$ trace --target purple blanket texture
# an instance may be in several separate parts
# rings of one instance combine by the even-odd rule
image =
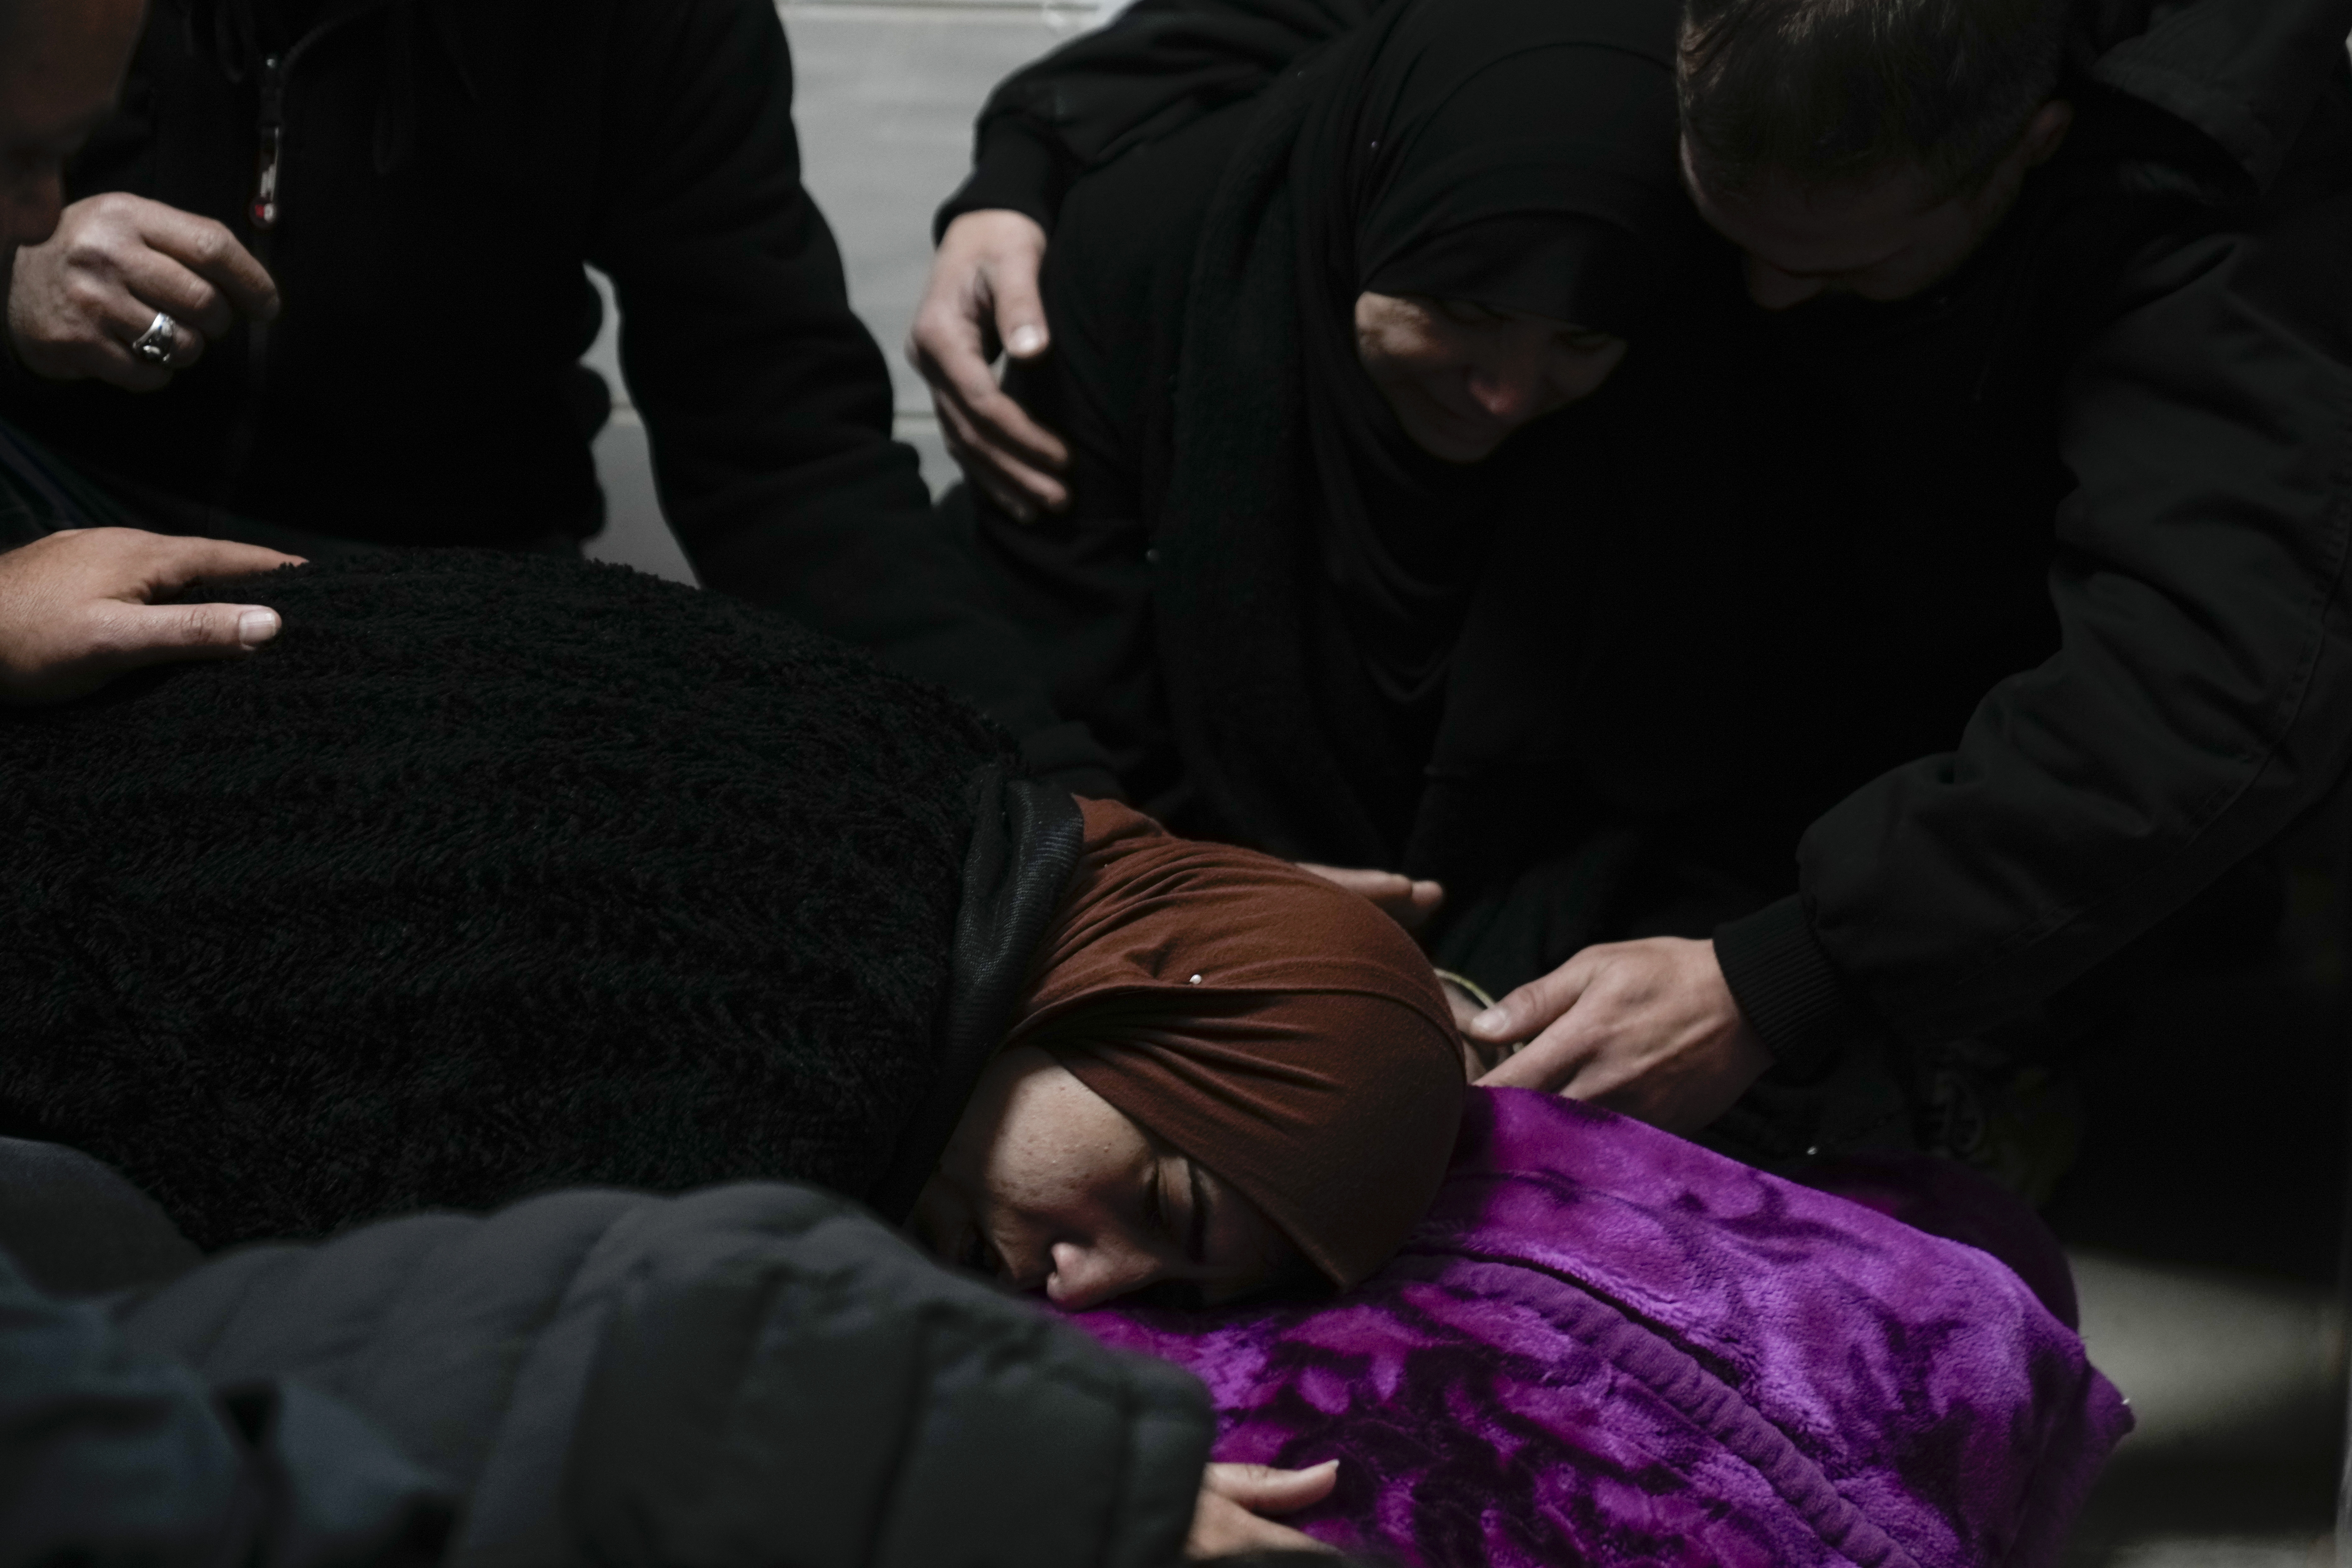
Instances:
[[[2047,1237],[2029,1213],[2010,1221],[1952,1168],[1884,1160],[1859,1165],[1859,1203],[1761,1173],[1610,1112],[1526,1090],[1475,1091],[1446,1183],[1428,1216],[1391,1265],[1344,1298],[1193,1312],[1113,1307],[1075,1319],[1107,1342],[1181,1363],[1206,1382],[1222,1416],[1217,1458],[1294,1467],[1341,1460],[1333,1497],[1286,1521],[1328,1542],[1437,1568],[1567,1564],[1975,1565],[2053,1563],[2092,1479],[2132,1417],[2073,1333],[2013,1269],[1986,1252],[1890,1218],[1954,1215],[1970,1238]],[[2062,1260],[2045,1240],[2025,1265],[2072,1300]]]

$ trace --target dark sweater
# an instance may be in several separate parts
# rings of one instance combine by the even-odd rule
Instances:
[[[433,552],[248,580],[235,592],[281,610],[285,633],[255,658],[143,673],[77,705],[0,712],[0,818],[14,823],[0,915],[0,1131],[72,1143],[119,1166],[206,1247],[259,1236],[307,1236],[420,1205],[486,1205],[570,1182],[675,1189],[741,1176],[796,1177],[897,1207],[912,1199],[987,1056],[1076,851],[1076,809],[1066,797],[1004,784],[1003,736],[953,699],[772,616],[622,569],[539,558]]]

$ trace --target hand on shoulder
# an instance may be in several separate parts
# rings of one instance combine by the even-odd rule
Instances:
[[[1477,1042],[1528,1042],[1478,1080],[1486,1086],[1529,1088],[1589,1100],[1679,1134],[1696,1131],[1724,1113],[1773,1063],[1772,1055],[1745,1019],[1726,982],[1711,942],[1663,937],[1588,947],[1554,972],[1517,989],[1471,1022],[1466,1032]]]

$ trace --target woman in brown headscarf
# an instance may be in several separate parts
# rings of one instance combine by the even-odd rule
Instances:
[[[1156,1284],[1216,1301],[1258,1288],[1299,1261],[1340,1287],[1362,1279],[1391,1253],[1433,1195],[1448,1158],[1464,1091],[1464,1071],[1447,1005],[1428,963],[1407,935],[1367,900],[1271,856],[1177,838],[1123,805],[1086,801],[1083,857],[1038,954],[1007,1043],[982,1075],[914,1214],[913,1226],[931,1248],[1075,1309]]]
[[[1014,774],[999,735],[949,695],[722,599],[573,562],[426,554],[301,569],[247,584],[288,626],[267,657],[171,672],[82,705],[8,715],[0,747],[0,816],[35,825],[0,888],[0,1100],[13,1131],[72,1144],[121,1167],[203,1246],[317,1234],[417,1206],[485,1207],[579,1182],[673,1191],[750,1177],[814,1182],[904,1221],[922,1198],[933,1243],[1075,1302],[1169,1279],[1222,1295],[1261,1281],[1294,1251],[1335,1281],[1358,1279],[1401,1239],[1438,1184],[1463,1092],[1444,1003],[1413,943],[1367,901],[1261,856],[1171,839],[1145,819]]]

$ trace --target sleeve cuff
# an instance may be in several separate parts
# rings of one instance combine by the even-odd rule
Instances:
[[[982,131],[973,170],[961,187],[939,209],[934,221],[935,245],[952,219],[972,211],[1004,208],[1024,214],[1051,234],[1069,179],[1052,142],[1018,119],[1006,115],[992,121]]]
[[[1736,1003],[1783,1072],[1801,1080],[1818,1077],[1834,1064],[1863,1016],[1814,934],[1799,897],[1791,895],[1744,918],[1719,926],[1713,935],[1717,959]]]

